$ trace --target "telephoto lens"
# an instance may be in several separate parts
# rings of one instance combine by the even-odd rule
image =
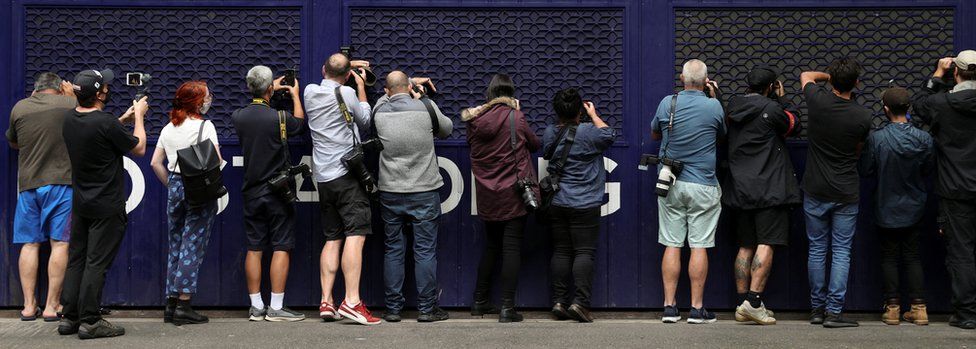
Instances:
[[[663,165],[658,177],[657,183],[655,188],[655,192],[658,196],[662,197],[666,197],[668,194],[672,185],[673,185],[676,178],[673,173],[670,165]]]

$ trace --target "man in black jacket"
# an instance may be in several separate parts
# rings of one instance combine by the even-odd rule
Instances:
[[[797,135],[801,129],[798,111],[785,97],[782,82],[777,80],[779,74],[771,68],[759,66],[751,70],[745,79],[749,87],[746,95],[733,97],[726,107],[728,114],[729,174],[722,186],[724,193],[722,200],[725,205],[737,210],[736,221],[737,240],[740,248],[735,261],[735,276],[740,305],[736,309],[736,321],[750,321],[764,325],[776,324],[772,312],[766,310],[761,297],[771,269],[774,246],[784,246],[788,245],[790,206],[801,203],[800,191],[785,142],[786,137]]]
[[[976,155],[976,138],[972,137],[976,129],[976,50],[962,51],[956,58],[944,58],[939,61],[937,70],[917,95],[914,101],[914,116],[931,126],[931,132],[935,140],[937,153],[937,193],[940,197],[940,230],[946,241],[946,264],[951,281],[951,303],[955,311],[949,325],[966,329],[976,329],[976,235]],[[950,90],[945,81],[950,75],[957,84]]]

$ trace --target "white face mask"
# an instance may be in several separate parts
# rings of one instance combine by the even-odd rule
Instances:
[[[212,105],[212,100],[210,101],[205,101],[201,107],[199,111],[200,114],[203,115],[207,113],[211,107]]]

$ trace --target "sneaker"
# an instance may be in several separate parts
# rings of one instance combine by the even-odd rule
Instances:
[[[843,317],[841,313],[835,313],[827,312],[823,323],[823,327],[828,328],[836,328],[857,327],[860,325],[857,321]]]
[[[338,309],[339,314],[344,317],[363,325],[375,325],[380,323],[380,319],[372,316],[370,312],[366,307],[362,301],[354,307],[350,307],[344,300]]]
[[[747,322],[751,321],[751,320],[743,315],[741,315],[737,310],[734,314],[735,321],[740,322]],[[764,303],[762,303],[760,308],[764,308],[766,310],[767,316],[771,318],[775,318],[775,314],[772,310],[766,309]]]
[[[264,321],[267,313],[268,308],[266,307],[262,309],[259,309],[255,307],[251,306],[249,310],[249,321]]]
[[[421,313],[418,317],[417,322],[434,322],[448,320],[450,315],[445,311],[436,305],[430,312],[425,313]]]
[[[305,315],[301,313],[293,311],[286,307],[282,307],[281,309],[277,310],[269,307],[266,314],[265,319],[266,321],[275,322],[290,322],[301,321],[305,319]]]
[[[319,314],[321,319],[328,322],[337,321],[342,319],[342,317],[336,310],[333,304],[326,302],[321,302],[319,310]]]
[[[402,319],[400,314],[399,313],[391,312],[387,312],[383,314],[383,319],[384,321],[393,323],[400,322]]]
[[[737,322],[739,317],[745,318],[747,321],[751,321],[760,325],[772,325],[776,324],[776,319],[768,315],[769,313],[765,308],[765,306],[761,304],[759,308],[755,308],[747,301],[745,301],[736,308],[736,313]]]
[[[66,318],[62,318],[59,323],[57,330],[60,335],[71,335],[79,333],[80,322],[71,320]]]
[[[825,313],[825,309],[823,308],[816,308],[811,311],[810,320],[810,324],[818,325],[822,325],[824,323]]]
[[[681,316],[679,311],[675,306],[671,305],[667,305],[664,309],[662,316],[662,323],[675,323],[681,320]]]
[[[99,319],[96,323],[92,324],[82,323],[79,328],[78,333],[78,337],[81,339],[90,339],[121,336],[125,334],[125,331],[123,327],[115,325],[103,319]]]
[[[701,309],[696,308],[692,308],[689,317],[686,321],[690,324],[704,324],[717,322],[717,319],[714,313],[706,310],[703,306]]]

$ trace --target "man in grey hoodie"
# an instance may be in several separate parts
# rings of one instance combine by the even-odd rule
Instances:
[[[427,98],[421,85],[432,86],[427,78],[409,78],[402,71],[393,71],[387,75],[385,85],[386,94],[377,101],[373,117],[378,137],[385,146],[380,155],[380,168],[378,185],[380,192],[381,216],[385,224],[386,250],[384,261],[384,274],[387,312],[383,315],[387,322],[398,322],[405,300],[402,291],[404,278],[405,228],[412,226],[414,247],[415,275],[418,296],[419,322],[434,322],[448,319],[448,314],[437,305],[436,258],[436,248],[441,199],[438,190],[443,184],[434,148],[433,137],[446,138],[452,133],[453,122],[441,113],[434,102]]]

